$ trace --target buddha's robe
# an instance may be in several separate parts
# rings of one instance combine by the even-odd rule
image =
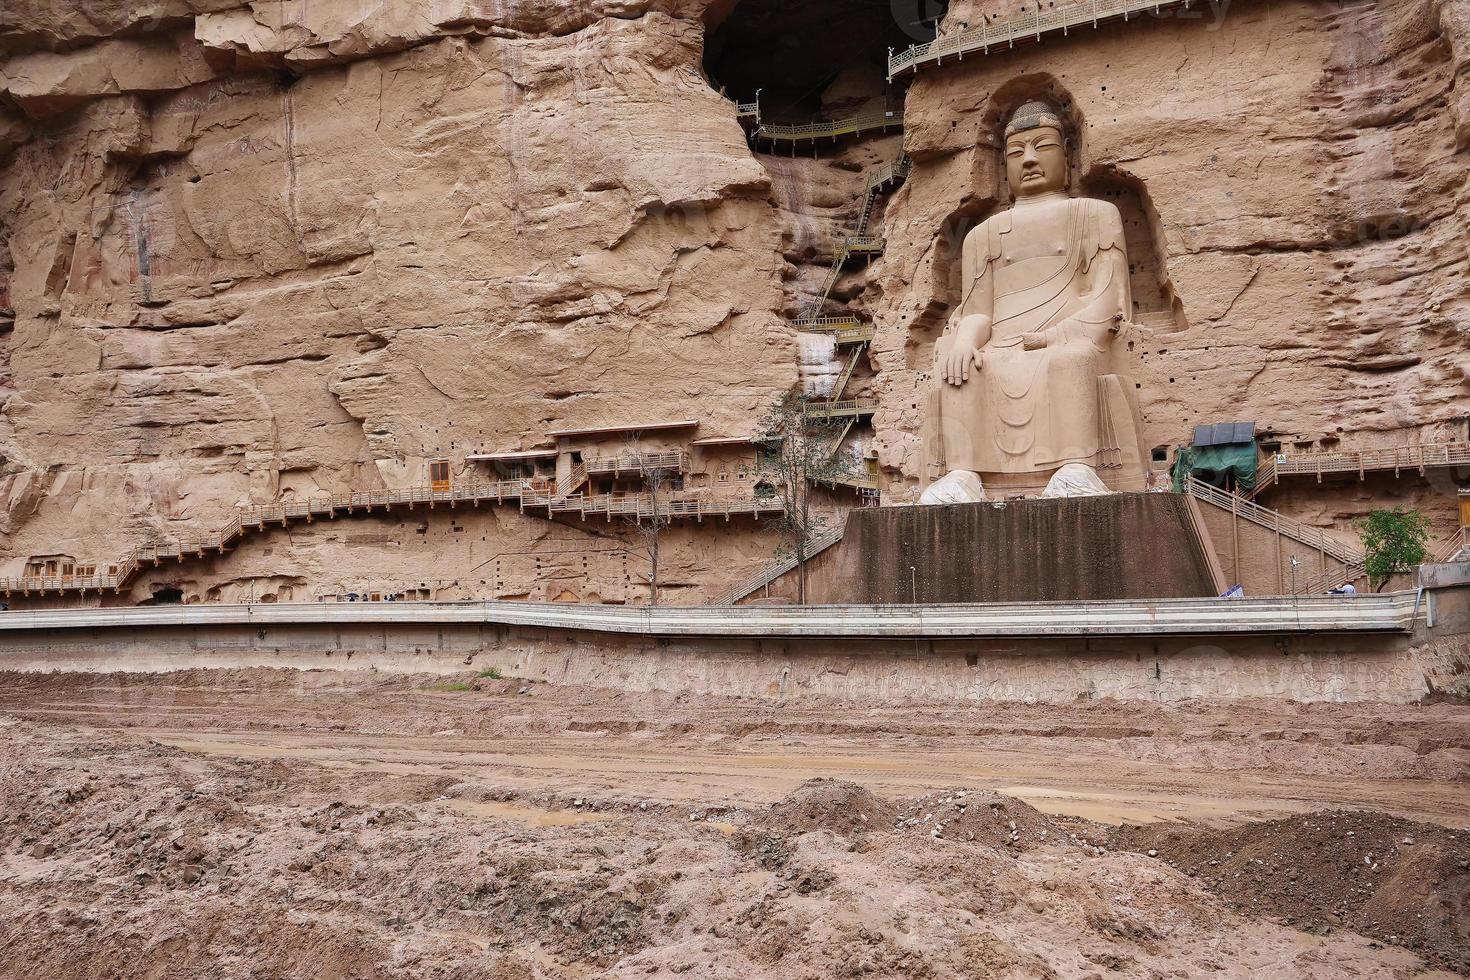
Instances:
[[[991,317],[991,335],[981,349],[980,365],[960,387],[938,379],[927,408],[926,451],[941,472],[967,470],[984,475],[1046,473],[1072,461],[1096,467],[1104,462],[1106,418],[1098,381],[1109,369],[1108,349],[1131,308],[1126,248],[1120,213],[1110,202],[1088,199],[1056,199],[1034,204],[1023,203],[986,221],[966,239],[962,264],[966,275],[961,315],[982,314]],[[1027,350],[1022,341],[1030,334],[1045,338],[1045,347]]]

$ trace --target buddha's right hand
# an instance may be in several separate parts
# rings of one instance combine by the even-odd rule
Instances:
[[[971,372],[980,370],[982,361],[981,349],[990,340],[991,324],[989,317],[981,315],[970,315],[962,318],[955,326],[946,346],[943,340],[936,353],[938,373],[944,382],[958,386],[963,384],[969,379]]]
[[[978,371],[981,364],[981,351],[974,346],[964,342],[966,338],[956,337],[948,348],[940,352],[938,368],[940,376],[945,383],[960,386],[969,379],[972,370]]]

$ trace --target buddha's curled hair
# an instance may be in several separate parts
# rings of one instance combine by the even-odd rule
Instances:
[[[1008,138],[1016,133],[1032,129],[1044,125],[1051,125],[1064,132],[1065,128],[1060,113],[1046,101],[1034,100],[1025,103],[1015,110],[1005,130],[1005,137]]]

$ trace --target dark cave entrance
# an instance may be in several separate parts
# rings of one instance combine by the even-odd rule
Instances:
[[[896,105],[902,97],[887,80],[887,52],[934,39],[937,24],[948,8],[948,0],[737,0],[711,22],[706,40],[704,70],[711,84],[735,101],[754,102],[759,91],[763,117],[775,123],[797,123],[819,118],[838,118],[870,108],[882,98]]]

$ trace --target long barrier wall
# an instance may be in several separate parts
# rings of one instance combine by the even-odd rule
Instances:
[[[307,669],[360,669],[447,674],[496,667],[509,676],[637,690],[674,690],[772,698],[818,696],[860,700],[1067,701],[1083,698],[1271,697],[1310,701],[1415,701],[1440,690],[1462,690],[1470,659],[1470,585],[1440,590],[1339,598],[1018,604],[965,606],[648,609],[496,603],[211,606],[0,614],[0,670],[154,671],[215,667],[271,666]]]

